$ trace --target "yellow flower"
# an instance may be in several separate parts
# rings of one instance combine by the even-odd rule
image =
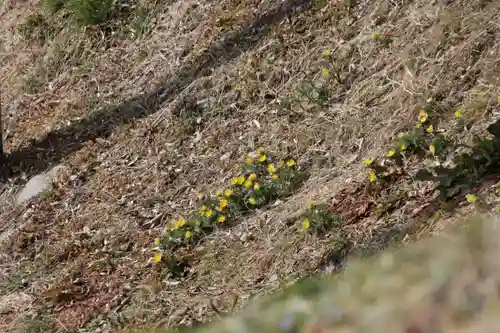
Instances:
[[[192,233],[191,231],[187,231],[185,234],[185,239],[188,240],[192,237]]]
[[[236,186],[237,185],[239,184],[239,178],[237,177],[233,177],[231,180],[232,185]]]
[[[324,77],[326,78],[330,76],[329,70],[325,68],[323,68],[322,71],[323,78]]]
[[[207,211],[208,208],[204,205],[203,205],[199,208],[199,212],[203,214],[206,210]]]
[[[416,129],[417,127],[418,129],[422,127],[422,125],[423,124],[419,123],[416,125]]]
[[[213,214],[213,210],[208,210],[205,212],[205,216],[207,217],[211,217]]]
[[[178,230],[184,226],[186,221],[184,220],[186,219],[182,218],[178,220],[175,224],[175,230]]]
[[[255,205],[256,203],[256,199],[252,197],[251,196],[248,200],[248,201],[251,205]]]
[[[222,215],[218,217],[217,221],[220,223],[221,223],[225,222],[226,218],[224,215]]]
[[[468,202],[471,203],[475,203],[477,201],[477,197],[473,194],[467,194],[465,197]]]
[[[262,155],[265,153],[265,149],[262,147],[260,147],[256,150],[257,154]]]
[[[497,98],[497,103],[500,104],[500,95],[498,95]]]
[[[273,174],[272,176],[272,180],[276,181],[279,180],[279,176],[277,174]]]
[[[252,181],[250,180],[246,180],[243,185],[245,188],[249,188],[252,187]]]
[[[369,179],[370,183],[374,183],[377,179],[377,177],[374,171],[372,171],[374,170],[370,171],[369,175]]]
[[[155,243],[156,246],[160,246],[161,244],[161,239],[160,238],[156,238],[154,243]]]
[[[362,162],[367,166],[371,166],[373,163],[374,162],[373,159],[366,159]]]
[[[269,165],[268,163],[267,170],[270,174],[271,172],[271,174],[276,172],[276,168],[274,164],[272,163],[270,163]]]
[[[431,145],[430,143],[429,150],[433,155],[435,155],[436,151],[435,145],[432,143]]]
[[[228,205],[228,200],[224,199],[221,199],[219,203],[219,207],[222,209],[226,208]]]
[[[253,181],[257,179],[257,174],[255,173],[253,173],[249,175],[248,180]]]
[[[292,159],[291,159],[287,161],[287,165],[288,167],[292,167],[296,165],[296,162]]]
[[[392,157],[396,154],[395,150],[391,150],[387,153],[387,157]]]
[[[245,181],[245,177],[242,175],[238,177],[238,185],[242,185]]]
[[[379,34],[375,32],[373,32],[370,37],[371,37],[372,40],[378,40],[379,36]]]
[[[419,118],[418,116],[419,123],[423,124],[427,122],[428,118],[428,114],[425,110],[421,109],[419,112]]]
[[[426,131],[429,133],[433,133],[433,125],[431,125],[433,124],[429,125]]]
[[[332,55],[332,51],[330,49],[326,49],[322,52],[322,56],[326,58],[331,57]]]
[[[219,197],[223,195],[222,191],[218,191],[215,193],[217,194],[215,195]]]
[[[233,193],[233,190],[229,189],[225,189],[227,190],[224,190],[224,196],[227,198],[231,197]]]
[[[258,162],[262,163],[266,161],[267,159],[266,155],[262,154],[263,155],[259,155],[257,159],[258,161]]]
[[[254,186],[254,190],[257,191],[261,188],[260,184],[259,183],[255,183]]]
[[[309,229],[310,227],[310,223],[309,219],[304,219],[303,224],[302,222],[303,229]]]
[[[405,144],[401,144],[400,149],[400,150],[404,152],[405,151],[407,150],[407,145]]]
[[[246,163],[249,165],[253,164],[254,161],[252,156],[248,156],[246,159]]]
[[[162,253],[158,252],[156,252],[153,257],[153,261],[154,263],[158,263],[161,262],[162,258]]]
[[[459,118],[457,119],[463,118],[463,115],[461,111],[459,110],[455,111],[455,114],[454,114],[456,118]]]

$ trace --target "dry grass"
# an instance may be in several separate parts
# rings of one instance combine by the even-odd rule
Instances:
[[[57,33],[44,43],[25,42],[16,28],[30,12],[41,11],[41,4],[5,2],[1,10],[3,42],[0,74],[3,99],[7,104],[6,145],[11,154],[10,186],[16,186],[36,172],[62,162],[70,166],[50,196],[23,207],[3,207],[2,226],[20,226],[1,248],[9,257],[1,260],[1,271],[24,277],[28,282],[22,291],[35,298],[36,313],[53,318],[60,330],[137,327],[153,323],[172,326],[210,320],[215,314],[208,301],[214,299],[222,310],[230,309],[236,295],[240,305],[252,295],[267,293],[296,278],[316,272],[337,249],[332,242],[336,232],[322,236],[306,235],[292,227],[308,199],[334,202],[339,211],[354,213],[350,224],[346,226],[353,249],[363,253],[374,251],[420,227],[434,212],[417,210],[434,199],[433,187],[401,181],[400,188],[418,193],[381,217],[373,215],[372,198],[365,192],[366,174],[361,162],[364,157],[383,154],[394,135],[413,126],[420,107],[431,97],[439,104],[434,119],[443,131],[452,120],[454,109],[463,105],[471,111],[464,138],[483,132],[487,124],[498,117],[500,29],[500,7],[495,1],[454,1],[447,5],[422,1],[358,1],[349,8],[346,2],[286,2],[226,1],[218,2],[181,1],[157,7],[151,14],[151,33],[132,38],[127,32],[99,39],[95,33],[58,25]],[[220,229],[194,248],[179,250],[190,266],[186,279],[165,279],[161,271],[149,262],[151,244],[166,222],[187,214],[200,190],[216,190],[228,181],[234,160],[260,145],[284,155],[300,156],[298,163],[308,168],[312,177],[294,196],[253,214],[231,229]],[[328,96],[326,105],[296,96],[301,87],[311,80]],[[341,83],[323,78],[320,70],[328,65],[321,53],[331,48]],[[392,36],[388,45],[371,38],[373,32]],[[41,81],[35,90],[26,90],[27,79]],[[253,240],[241,241],[242,233],[252,234]],[[418,169],[419,160],[410,166]]]

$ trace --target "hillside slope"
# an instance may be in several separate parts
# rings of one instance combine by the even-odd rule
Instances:
[[[376,1],[240,0],[208,1],[102,1],[99,10],[88,10],[82,1],[3,1],[1,5],[0,84],[9,167],[4,171],[0,211],[0,332],[117,331],[149,326],[178,327],[210,321],[220,312],[236,310],[251,300],[269,294],[302,277],[341,269],[348,257],[366,257],[392,244],[408,243],[436,233],[473,210],[497,211],[499,205],[500,115],[500,3],[481,0],[458,1],[380,0]],[[28,179],[59,164],[63,166],[51,190],[23,205],[14,205],[16,194]]]
[[[392,249],[367,260],[351,263],[345,272],[336,277],[302,281],[264,302],[251,305],[236,315],[188,332],[280,332],[300,332],[315,333],[364,331],[377,332],[386,332],[390,330],[401,332],[484,332],[498,327],[498,295],[496,291],[499,284],[497,251],[498,247],[498,217],[486,216],[478,216],[462,221],[461,230],[453,230],[450,235],[440,236],[400,249]]]

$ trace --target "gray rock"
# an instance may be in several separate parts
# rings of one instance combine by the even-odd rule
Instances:
[[[64,165],[59,165],[54,167],[48,171],[34,176],[26,183],[17,196],[16,201],[17,204],[21,204],[47,190],[51,189],[53,181],[57,175],[59,171],[66,168]]]

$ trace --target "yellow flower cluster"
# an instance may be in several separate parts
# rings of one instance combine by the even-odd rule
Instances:
[[[467,201],[470,203],[475,203],[477,201],[477,197],[473,194],[468,194],[465,196]]]
[[[183,218],[179,219],[179,220],[175,222],[174,226],[174,230],[178,230],[182,228],[185,225],[186,221],[184,218]]]
[[[154,263],[158,263],[162,261],[162,253],[158,252],[155,252],[153,257],[153,261]]]
[[[428,113],[424,110],[423,109],[419,111],[419,113],[418,120],[420,124],[425,124],[428,120]]]
[[[236,168],[244,171],[231,179],[231,186],[216,191],[214,196],[199,194],[198,199],[202,202],[198,211],[188,217],[180,219],[170,224],[164,231],[168,236],[155,239],[155,250],[162,247],[167,250],[170,245],[174,245],[184,242],[190,242],[194,239],[198,239],[200,227],[205,231],[229,220],[239,210],[255,209],[259,205],[266,204],[269,199],[286,184],[278,183],[282,174],[285,179],[293,176],[296,163],[294,159],[275,161],[273,156],[267,154],[264,148],[259,148],[246,157],[245,163],[239,163]],[[162,262],[162,252],[153,255],[153,261],[157,263]]]
[[[226,199],[222,199],[219,201],[219,205],[216,207],[216,211],[221,212],[222,212],[228,207],[229,203],[230,202]]]
[[[232,185],[235,186],[239,185],[243,185],[245,181],[245,177],[242,175],[238,177],[233,177],[231,181]]]
[[[369,179],[370,183],[373,183],[377,181],[377,177],[374,171],[372,169],[369,174]]]
[[[208,217],[214,216],[213,215],[214,213],[212,209],[209,208],[204,205],[200,207],[199,211],[201,216]]]
[[[435,143],[431,143],[429,147],[429,151],[434,155],[436,154],[436,148],[434,144]]]

